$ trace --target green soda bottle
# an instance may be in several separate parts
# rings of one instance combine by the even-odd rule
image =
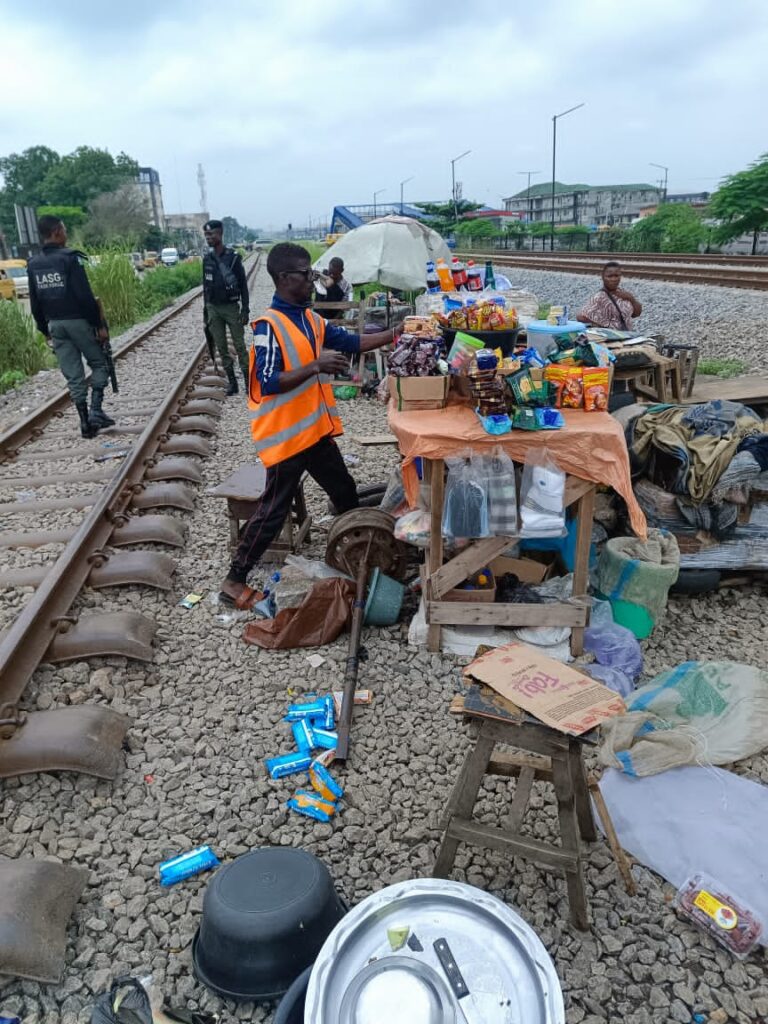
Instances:
[[[490,260],[486,261],[484,281],[484,288],[487,289],[495,290],[496,286],[495,278],[492,263]]]

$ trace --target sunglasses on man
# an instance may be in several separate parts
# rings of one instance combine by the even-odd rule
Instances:
[[[317,280],[319,276],[318,272],[311,268],[304,270],[295,269],[282,271],[281,274],[286,276],[291,275],[299,276],[303,278],[307,281],[312,281]]]

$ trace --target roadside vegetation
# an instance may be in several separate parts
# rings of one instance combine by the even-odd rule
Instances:
[[[56,365],[55,358],[48,348],[44,338],[39,333],[31,317],[15,301],[0,301],[0,393],[10,390],[29,376]]]
[[[712,358],[699,360],[697,370],[699,374],[715,376],[722,378],[729,378],[748,372],[748,365],[738,359],[732,358]]]

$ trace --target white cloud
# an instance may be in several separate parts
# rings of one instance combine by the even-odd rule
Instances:
[[[335,202],[369,202],[374,189],[386,188],[382,201],[399,199],[399,181],[413,175],[405,196],[426,199],[449,195],[451,157],[469,148],[473,153],[456,167],[467,195],[493,204],[525,183],[517,170],[540,168],[539,181],[550,177],[551,115],[581,101],[587,105],[559,124],[558,178],[590,182],[654,180],[649,160],[670,165],[670,189],[712,188],[717,178],[744,165],[765,149],[763,102],[767,87],[768,7],[759,0],[725,6],[710,0],[634,0],[620,4],[606,0],[550,0],[526,7],[483,0],[422,4],[404,0],[339,0],[326,8],[308,0],[203,3],[198,0],[136,0],[113,10],[85,0],[62,5],[41,0],[25,10],[18,5],[3,17],[3,80],[13,84],[13,110],[0,110],[0,151],[9,152],[43,142],[64,153],[83,143],[123,150],[160,170],[168,210],[197,208],[196,167],[202,161],[207,171],[211,211],[267,227],[329,215]]]

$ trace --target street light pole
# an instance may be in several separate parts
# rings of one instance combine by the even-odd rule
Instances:
[[[373,213],[374,219],[376,219],[377,211],[376,205],[377,201],[377,196],[387,190],[383,188],[378,190],[373,193]]]
[[[451,160],[452,188],[452,198],[454,210],[454,221],[458,221],[458,208],[456,192],[455,171],[455,163],[471,153],[471,150],[468,150]]]
[[[400,182],[400,212],[401,216],[403,215],[404,199],[404,185],[412,180],[414,176],[412,176]]]
[[[668,167],[657,163],[649,162],[649,166],[653,166],[660,169],[664,170],[665,173],[662,186],[663,192],[662,205],[666,203],[667,199]]]
[[[531,180],[531,175],[541,173],[539,170],[527,170],[525,171],[518,171],[517,174],[527,175],[527,187],[528,213],[528,221],[531,222],[532,218],[532,199],[530,194]]]
[[[559,114],[553,116],[552,172],[551,195],[551,226],[550,251],[554,251],[555,223],[555,193],[556,171],[556,138],[557,120],[586,105],[581,103]]]

